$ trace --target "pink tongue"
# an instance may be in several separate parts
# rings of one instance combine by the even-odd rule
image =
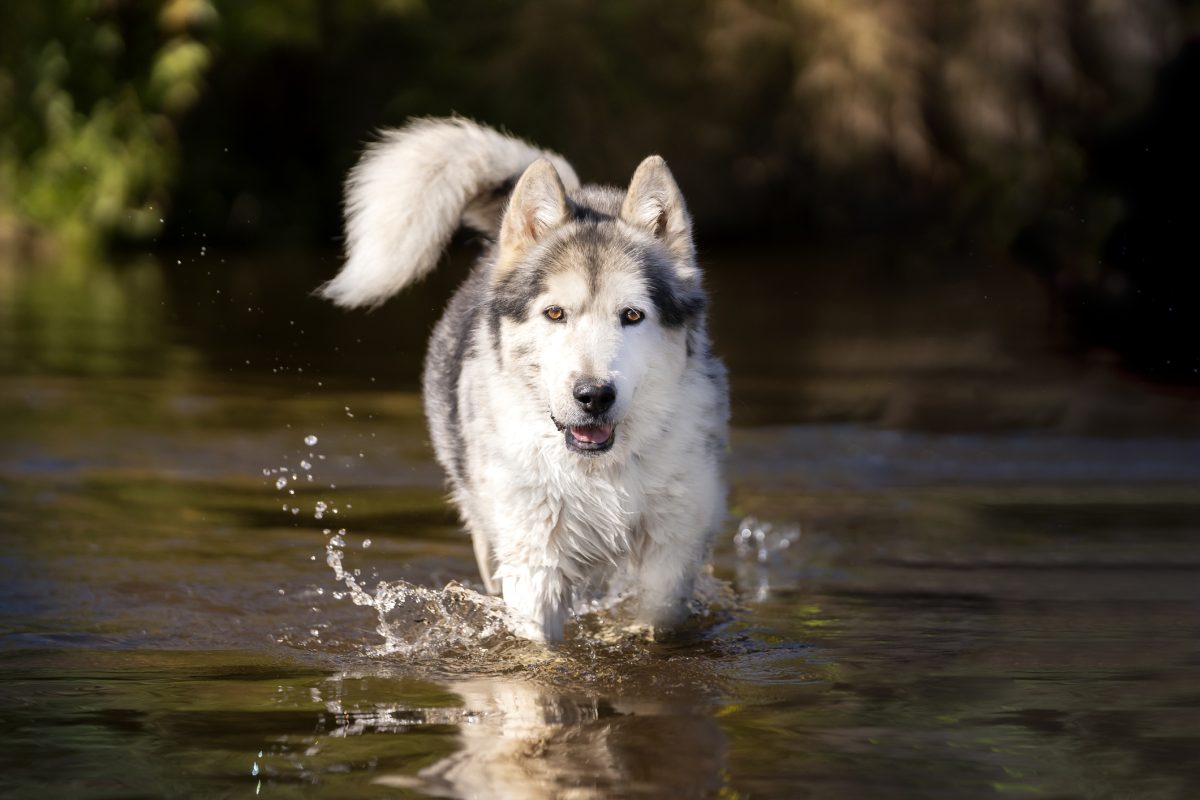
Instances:
[[[613,430],[613,426],[609,425],[608,426],[588,427],[572,427],[570,431],[572,435],[577,441],[596,444],[602,444],[608,440],[611,435]]]

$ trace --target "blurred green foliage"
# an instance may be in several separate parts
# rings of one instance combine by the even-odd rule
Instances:
[[[422,114],[462,113],[507,128],[565,153],[589,179],[620,183],[646,152],[662,151],[675,167],[702,229],[710,234],[777,234],[935,222],[944,232],[971,229],[1004,246],[1032,221],[1067,208],[1087,225],[1067,235],[1094,244],[1121,212],[1111,197],[1088,186],[1087,146],[1096,133],[1136,112],[1148,98],[1156,70],[1175,53],[1187,30],[1189,2],[1166,0],[967,0],[947,3],[934,0],[666,0],[662,2],[553,0],[255,0],[51,0],[0,7],[0,233],[30,227],[68,238],[152,237],[200,231],[211,237],[328,242],[339,232],[339,183],[370,131]]]
[[[0,156],[0,237],[21,236],[30,229],[74,241],[117,235],[144,238],[159,231],[180,154],[174,121],[198,100],[213,55],[202,34],[217,18],[206,0],[170,0],[166,2],[103,2],[99,0],[52,0],[38,3],[8,3],[0,13]]]

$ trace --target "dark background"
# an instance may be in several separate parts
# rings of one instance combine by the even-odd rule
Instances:
[[[1183,0],[1084,0],[848,2],[747,0],[572,2],[368,0],[291,2],[56,0],[0,8],[0,251],[33,261],[74,249],[167,253],[203,241],[224,251],[331,252],[339,246],[341,181],[372,133],[416,115],[462,114],[511,131],[565,154],[585,180],[622,184],[643,155],[657,151],[667,157],[689,200],[705,252],[848,250],[873,254],[855,272],[865,294],[885,283],[941,276],[961,282],[996,268],[1034,276],[1052,311],[1055,346],[1074,353],[1108,353],[1126,369],[1167,385],[1200,382],[1200,248],[1197,244],[1200,122],[1200,4]]]

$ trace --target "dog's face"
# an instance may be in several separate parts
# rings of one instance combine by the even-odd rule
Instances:
[[[565,448],[577,454],[596,457],[622,448],[622,423],[668,415],[666,402],[685,370],[691,325],[701,314],[703,303],[686,214],[674,182],[661,159],[648,159],[638,170],[628,194],[594,192],[577,205],[567,199],[551,166],[532,165],[517,185],[502,224],[499,255],[492,282],[493,335],[506,370],[513,370],[529,389],[528,398],[562,434]],[[653,419],[654,424],[672,424],[671,419]]]

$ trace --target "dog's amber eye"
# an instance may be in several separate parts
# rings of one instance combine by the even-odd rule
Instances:
[[[562,321],[564,317],[564,312],[562,308],[557,306],[550,306],[544,310],[544,315],[549,319],[553,321]]]
[[[641,321],[644,317],[643,313],[634,308],[627,308],[622,313],[622,320],[623,324],[635,324]]]

